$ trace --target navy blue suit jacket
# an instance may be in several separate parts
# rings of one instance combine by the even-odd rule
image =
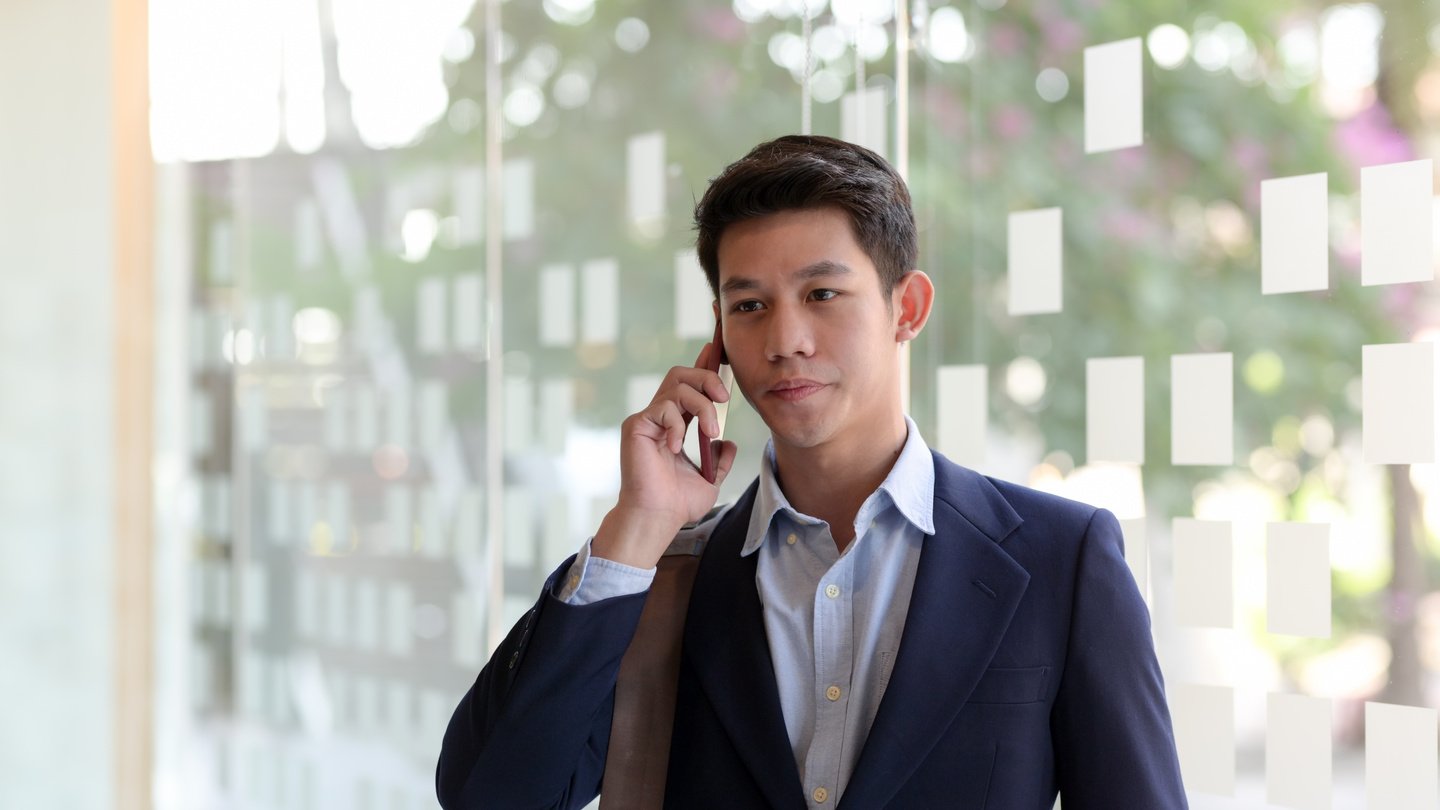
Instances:
[[[1147,611],[1124,559],[1119,525],[1109,512],[982,476],[935,454],[935,536],[925,538],[899,652],[882,702],[839,808],[936,808],[1050,810],[1058,789],[1066,810],[1165,810],[1186,807],[1162,678],[1153,650]],[[574,608],[552,597],[553,576],[538,604],[511,631],[456,710],[446,734],[437,770],[437,791],[443,808],[581,808],[596,795],[603,774],[617,671],[644,604],[644,593]],[[757,555],[740,556],[756,488],[754,484],[715,527],[700,561],[686,626],[667,788],[667,807],[804,809],[807,805],[782,716],[755,581]]]

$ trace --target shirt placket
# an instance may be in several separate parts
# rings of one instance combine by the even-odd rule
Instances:
[[[811,807],[817,808],[834,806],[843,787],[841,782],[846,723],[853,679],[853,566],[848,555],[836,562],[819,581],[815,591],[814,614],[815,621],[814,634],[815,681],[812,687],[815,723],[815,731],[806,764],[807,798]],[[821,542],[834,542],[827,531]]]

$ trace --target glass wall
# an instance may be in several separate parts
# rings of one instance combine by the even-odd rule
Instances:
[[[1440,676],[1436,445],[1434,132],[1440,109],[1434,11],[1422,4],[1178,3],[832,0],[449,2],[431,8],[319,0],[196,18],[177,3],[153,3],[155,145],[162,166],[162,299],[185,311],[185,341],[161,341],[161,396],[174,404],[187,449],[162,544],[159,652],[158,807],[433,808],[433,767],[449,712],[549,573],[593,531],[618,492],[618,424],[647,401],[669,366],[691,363],[713,327],[708,290],[694,255],[689,212],[711,176],[758,141],[801,129],[844,137],[880,150],[909,176],[921,230],[923,266],[939,288],[934,316],[911,350],[910,409],[929,444],[981,472],[1111,507],[1126,527],[1127,558],[1150,605],[1192,806],[1203,808],[1434,806]],[[734,499],[757,472],[766,427],[738,398],[726,431],[742,450],[721,500]],[[240,88],[224,111],[212,108],[218,86]]]

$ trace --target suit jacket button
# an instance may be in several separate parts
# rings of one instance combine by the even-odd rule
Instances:
[[[520,656],[520,652],[518,650],[513,653],[509,660],[508,665],[508,669],[514,669],[517,663]]]

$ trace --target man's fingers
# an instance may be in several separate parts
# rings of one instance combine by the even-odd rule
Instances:
[[[716,463],[716,475],[715,486],[718,488],[726,478],[737,456],[738,449],[736,443],[728,440],[712,440],[712,447],[715,451]]]

